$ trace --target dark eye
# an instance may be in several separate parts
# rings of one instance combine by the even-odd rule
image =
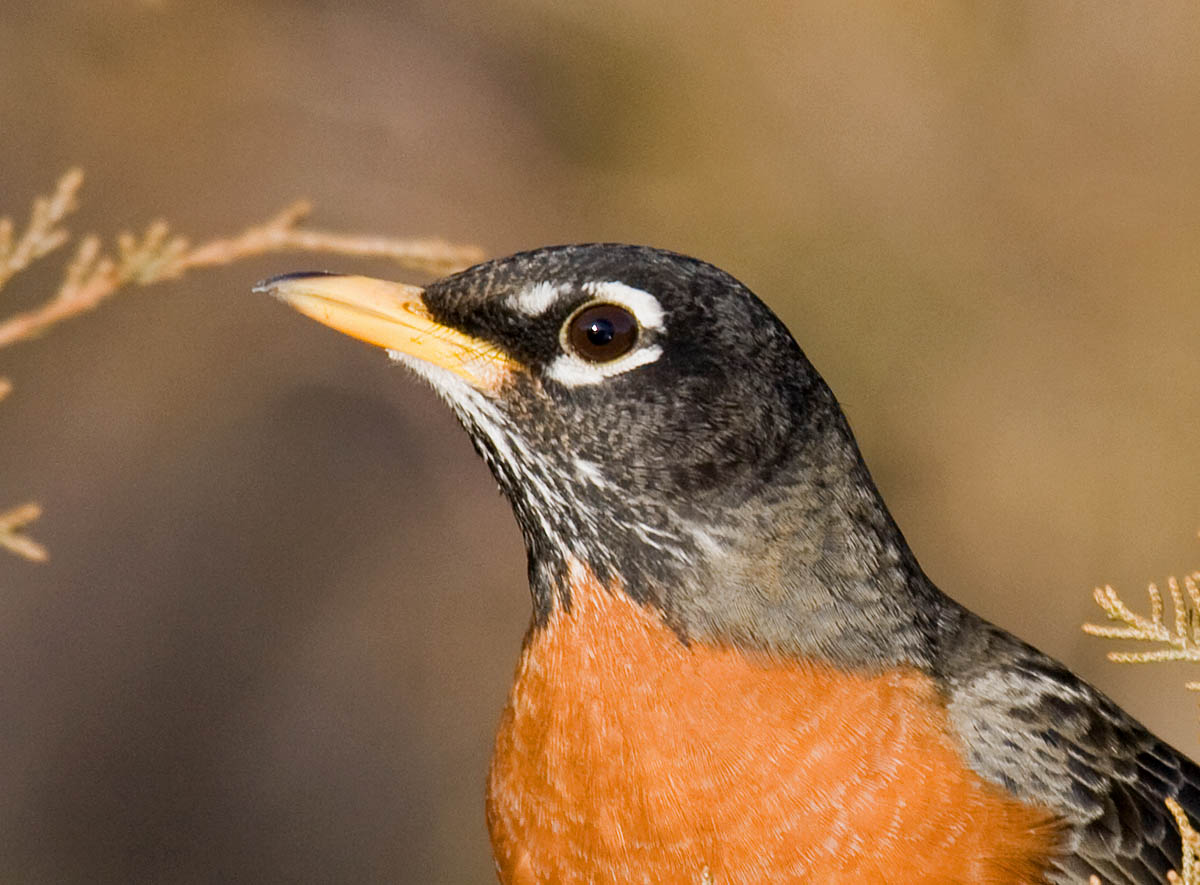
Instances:
[[[626,308],[613,304],[600,303],[585,306],[568,319],[564,332],[564,336],[571,349],[582,358],[591,362],[605,362],[613,360],[629,352],[638,340],[638,325],[636,319]]]

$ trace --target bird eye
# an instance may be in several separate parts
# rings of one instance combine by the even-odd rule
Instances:
[[[618,305],[607,303],[595,303],[583,307],[569,318],[564,329],[564,340],[577,355],[590,362],[608,362],[628,353],[636,344],[639,330],[637,320],[631,312]]]

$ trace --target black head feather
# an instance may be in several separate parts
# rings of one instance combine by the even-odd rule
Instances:
[[[574,557],[639,600],[657,606],[682,636],[718,639],[761,648],[863,660],[920,663],[936,605],[913,606],[912,594],[935,598],[875,490],[834,396],[777,317],[737,279],[702,261],[647,247],[599,244],[540,249],[484,263],[426,288],[424,303],[437,321],[495,345],[522,367],[494,397],[472,392],[466,402],[445,390],[516,511],[526,539],[537,618],[544,621],[556,605],[569,606],[568,561]],[[582,306],[628,292],[653,322],[643,324],[631,368],[591,376],[573,363],[562,329]]]

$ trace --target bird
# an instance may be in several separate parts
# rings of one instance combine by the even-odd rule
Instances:
[[[776,314],[733,276],[703,261],[653,247],[603,243],[546,247],[483,263],[422,287],[359,276],[309,272],[281,274],[255,287],[326,325],[379,347],[428,382],[458,417],[513,509],[526,548],[532,611],[487,777],[486,817],[498,879],[503,883],[688,883],[698,885],[765,883],[1162,883],[1181,862],[1181,835],[1165,802],[1172,798],[1194,820],[1200,813],[1200,768],[1060,663],[951,599],[927,577],[883,501],[838,401]]]

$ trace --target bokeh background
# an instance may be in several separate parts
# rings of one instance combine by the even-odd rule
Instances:
[[[555,242],[614,239],[650,243],[702,256],[741,277],[780,313],[843,401],[879,483],[928,572],[955,597],[1067,661],[1184,750],[1198,754],[1200,723],[1185,669],[1118,667],[1102,659],[1108,644],[1082,635],[1093,585],[1111,581],[1140,606],[1145,583],[1200,564],[1200,372],[1196,371],[1200,328],[1200,6],[1194,3],[714,2],[689,3],[419,0],[408,2],[47,2],[0,7],[0,213],[19,215],[73,163],[89,174],[73,230],[111,234],[161,216],[198,239],[232,233],[307,195],[323,228],[477,242],[493,255]],[[0,555],[0,880],[10,882],[491,882],[481,796],[492,734],[528,617],[523,555],[513,518],[448,412],[373,349],[336,335],[248,291],[264,275],[312,267],[396,275],[383,263],[285,256],[258,259],[132,293],[0,356],[16,390],[0,407],[0,507],[39,499],[47,510],[34,532],[53,554],[44,566]],[[59,261],[12,281],[0,305],[9,312],[41,302],[56,285]]]

